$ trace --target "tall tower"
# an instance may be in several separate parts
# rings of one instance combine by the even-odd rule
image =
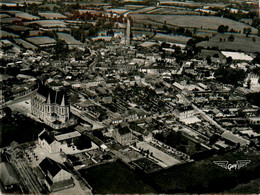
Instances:
[[[126,46],[130,46],[131,40],[130,41],[131,37],[130,39],[131,29],[131,23],[129,17],[127,17],[127,21],[126,32]]]
[[[260,0],[258,0],[258,4],[257,2],[258,8],[257,12],[259,19],[260,17]]]

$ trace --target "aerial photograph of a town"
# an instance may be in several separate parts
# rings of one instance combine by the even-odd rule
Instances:
[[[89,195],[96,194],[260,194],[260,17],[259,0],[0,0],[0,177],[0,194],[6,195],[13,194]]]

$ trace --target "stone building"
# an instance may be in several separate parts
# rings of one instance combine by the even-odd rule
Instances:
[[[50,192],[58,191],[61,190],[75,186],[74,185],[74,184],[71,173],[70,173],[66,170],[65,166],[47,157],[46,158],[42,160],[42,161],[39,165],[41,171],[42,171],[44,179],[42,179],[42,181],[48,188]]]
[[[39,88],[36,94],[32,97],[31,102],[31,110],[32,114],[41,120],[46,124],[55,129],[59,129],[68,127],[70,124],[70,108],[69,99],[66,94],[60,91],[55,91],[45,86],[39,86]]]
[[[113,136],[116,141],[122,145],[129,145],[131,143],[132,139],[132,134],[130,130],[126,125],[125,127],[121,127],[117,128],[113,131]]]

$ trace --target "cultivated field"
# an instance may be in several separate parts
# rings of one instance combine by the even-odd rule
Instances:
[[[130,13],[135,13],[136,14],[141,13],[145,13],[152,10],[156,9],[156,7],[155,7],[151,6],[153,7],[148,7],[142,8],[138,10],[133,11]]]
[[[260,52],[260,37],[252,36],[254,37],[246,37],[246,35],[234,35],[234,41],[232,42],[228,41],[228,36],[229,38],[230,34],[217,34],[217,35],[213,37],[208,41],[204,41],[197,44],[197,46],[200,46],[204,48],[208,48],[217,47],[221,50],[230,50],[248,52]],[[222,40],[222,41],[219,40],[223,39]]]
[[[9,18],[10,16],[6,14],[2,13],[0,13],[0,17],[1,19],[4,18]]]
[[[64,28],[66,27],[66,23],[64,21],[58,20],[36,20],[38,21],[24,22],[24,25],[37,24],[43,27],[49,28],[53,27],[57,27]]]
[[[1,18],[0,23],[9,24],[7,23],[19,22],[23,20],[21,18],[13,17],[10,17],[6,18]]]
[[[171,5],[182,6],[197,7],[201,6],[202,4],[203,3],[191,2],[183,2],[179,1],[165,0],[160,0],[160,4],[163,5]]]
[[[20,37],[19,36],[12,33],[10,33],[6,31],[0,30],[0,38],[12,37],[16,38]]]
[[[124,8],[130,10],[135,10],[140,9],[146,7],[143,5],[125,5]]]
[[[171,15],[141,14],[131,14],[131,17],[135,20],[133,21],[144,20],[152,20],[164,23],[169,24],[180,27],[200,28],[205,29],[213,30],[217,30],[220,25],[230,26],[229,27],[229,29],[233,29],[237,31],[243,32],[244,27],[245,28],[249,28],[249,26],[252,30],[252,33],[257,33],[257,29],[254,28],[246,24],[229,19],[220,17],[210,16],[179,15]]]
[[[45,12],[40,12],[42,13],[38,13],[39,15],[46,18],[47,19],[65,19],[68,17],[66,16],[65,16],[59,13]]]
[[[146,12],[148,14],[160,14],[167,15],[169,14],[174,15],[179,14],[183,15],[181,14],[195,15],[199,15],[199,13],[191,10],[186,10],[182,8],[181,9],[179,8],[159,8],[157,9],[156,9]]]
[[[36,16],[23,12],[21,13],[16,13],[15,15],[16,17],[28,20],[36,20],[41,19],[37,16]]]
[[[129,11],[128,9],[108,9],[105,11],[119,14],[123,14]]]
[[[26,40],[36,45],[41,46],[53,45],[57,42],[55,40],[49,37],[45,36],[35,36],[37,37],[32,37],[26,38]]]
[[[14,39],[15,41],[18,45],[22,45],[24,48],[28,49],[32,49],[33,50],[37,49],[37,47],[22,39],[18,38],[19,39]]]
[[[152,38],[154,40],[168,42],[181,44],[185,44],[187,43],[189,39],[191,39],[190,37],[180,36],[174,36],[158,33]]]
[[[63,40],[69,45],[79,45],[83,44],[81,42],[77,40],[69,34],[67,33],[57,33],[59,39]]]

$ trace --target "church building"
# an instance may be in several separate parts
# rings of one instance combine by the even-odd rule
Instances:
[[[32,114],[54,129],[59,129],[68,127],[70,122],[70,109],[69,98],[66,94],[66,93],[59,91],[55,91],[45,86],[41,85],[40,85],[38,90],[36,94],[31,98],[31,110]]]

